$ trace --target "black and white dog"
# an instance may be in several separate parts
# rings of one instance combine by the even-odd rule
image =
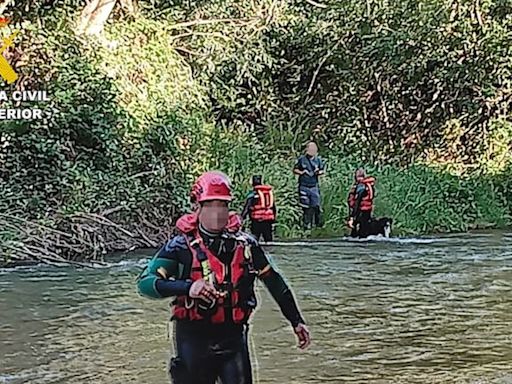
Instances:
[[[382,217],[384,218],[372,218],[369,223],[368,228],[368,235],[381,235],[386,238],[390,237],[393,222],[392,218]]]
[[[371,218],[369,222],[361,228],[361,224],[358,224],[355,233],[353,232],[352,236],[356,237],[363,238],[370,236],[376,236],[381,235],[382,237],[389,238],[391,233],[393,220],[387,217],[381,218]]]

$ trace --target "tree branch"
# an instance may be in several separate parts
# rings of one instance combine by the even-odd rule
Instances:
[[[319,64],[314,73],[310,84],[307,92],[310,94],[312,90],[315,83],[317,77],[321,68],[329,56],[336,50],[338,46],[341,42],[341,38],[328,52],[320,61]]]
[[[311,0],[304,0],[311,5],[321,8],[325,9],[326,8],[328,7],[324,4],[316,3],[315,1]]]

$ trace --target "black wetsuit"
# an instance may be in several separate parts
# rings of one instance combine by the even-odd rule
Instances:
[[[251,368],[247,344],[247,325],[234,324],[229,310],[225,313],[230,315],[224,324],[213,324],[203,321],[176,320],[175,339],[177,356],[171,360],[170,374],[174,384],[213,384],[220,378],[223,384],[252,384]],[[190,274],[192,262],[192,255],[187,245],[184,235],[178,235],[168,242],[152,259],[158,263],[165,263],[168,271],[175,281],[156,277],[157,272],[148,271],[143,279],[153,279],[149,286],[154,286],[155,294],[164,297],[187,295],[193,282],[185,280]],[[248,236],[254,268],[263,273],[259,276],[278,304],[283,314],[293,327],[304,322],[291,291],[279,273],[273,268],[269,257],[252,237]],[[236,244],[234,239],[211,234],[204,230],[200,229],[201,236],[206,245],[225,265],[230,265]],[[182,270],[181,277],[178,273]]]

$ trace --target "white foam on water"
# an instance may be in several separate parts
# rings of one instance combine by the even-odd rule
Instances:
[[[286,241],[282,242],[277,241],[273,242],[261,243],[259,244],[264,247],[269,246],[314,246],[323,243],[312,241]],[[327,243],[323,242],[325,243],[323,244],[329,244]]]
[[[260,245],[265,246],[316,246],[320,245],[337,246],[341,246],[345,243],[355,242],[356,243],[362,243],[381,242],[386,243],[409,244],[425,244],[440,243],[448,241],[450,239],[438,238],[408,238],[394,237],[370,236],[362,239],[345,236],[337,239],[327,240],[296,241],[286,241],[280,242],[278,241],[266,243],[260,243]]]
[[[380,236],[368,236],[370,237],[359,239],[361,238],[343,237],[342,236],[341,240],[349,242],[365,243],[374,242],[392,243],[405,244],[427,244],[445,242],[449,240],[441,238],[412,238],[392,237],[388,237],[388,238]]]
[[[134,267],[144,267],[148,262],[151,258],[149,257],[139,258],[141,259],[134,258],[126,259],[115,262],[109,262],[105,263],[105,265],[94,267],[100,269],[104,268],[109,269],[114,267],[119,268],[126,268],[128,269]]]

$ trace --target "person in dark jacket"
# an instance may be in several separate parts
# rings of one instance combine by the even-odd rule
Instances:
[[[303,210],[303,225],[304,229],[311,229],[313,225],[320,227],[323,225],[321,213],[321,198],[319,184],[319,177],[325,174],[325,166],[323,161],[318,155],[318,148],[315,142],[308,142],[305,153],[298,158],[293,170],[296,175],[299,175],[298,184],[299,182],[299,203]]]

